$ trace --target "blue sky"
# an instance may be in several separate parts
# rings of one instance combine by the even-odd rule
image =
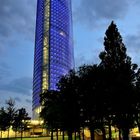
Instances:
[[[31,113],[32,89],[33,61],[34,49],[35,26],[36,12],[36,0],[0,0],[0,105],[1,107],[7,98],[11,97],[16,100],[16,105],[24,107]],[[103,43],[104,33],[113,19],[117,25],[122,36],[128,52],[129,56],[131,56],[133,62],[140,64],[140,22],[139,18],[140,12],[140,0],[118,0],[114,1],[110,0],[72,0],[73,22],[73,36],[74,44],[75,62],[76,66],[86,63],[91,64],[100,62],[98,56],[103,49]]]

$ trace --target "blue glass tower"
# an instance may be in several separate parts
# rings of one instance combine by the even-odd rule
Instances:
[[[71,0],[38,0],[37,4],[37,8],[36,29],[35,47],[34,58],[34,64],[33,85],[33,117],[37,119],[37,114],[39,113],[41,108],[40,103],[40,92],[41,94],[44,90],[53,89],[57,89],[56,84],[59,80],[60,77],[65,74],[71,69],[73,68],[74,60],[73,49],[72,28],[72,19],[71,4]]]

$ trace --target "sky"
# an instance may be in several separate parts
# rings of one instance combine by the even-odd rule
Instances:
[[[16,102],[17,107],[25,107],[31,116],[32,98],[32,86],[33,68],[33,64],[35,32],[36,10],[36,0],[0,0],[0,106],[2,106],[11,96]],[[140,12],[140,1],[138,0],[98,0],[72,0],[73,27],[74,54],[75,58],[75,63],[76,67],[77,67],[83,64],[90,64],[99,63],[98,55],[104,48],[103,43],[103,39],[105,35],[105,32],[112,20],[116,23],[119,30],[123,38],[123,41],[126,46],[128,55],[132,58],[132,62],[136,63],[140,66],[140,22],[139,18]]]

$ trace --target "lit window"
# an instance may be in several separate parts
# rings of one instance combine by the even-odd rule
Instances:
[[[66,34],[62,31],[60,31],[60,35],[61,35],[65,37],[66,37]]]

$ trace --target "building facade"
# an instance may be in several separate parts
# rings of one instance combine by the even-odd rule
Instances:
[[[73,68],[74,64],[73,46],[72,31],[72,19],[71,4],[71,0],[38,0],[37,3],[37,8],[36,29],[35,46],[34,59],[34,63],[33,84],[33,118],[37,118],[38,113],[39,113],[41,108],[40,105],[40,93],[42,93],[46,90],[51,89],[56,90],[57,88],[56,84],[59,80],[61,76],[66,74],[69,70]]]

